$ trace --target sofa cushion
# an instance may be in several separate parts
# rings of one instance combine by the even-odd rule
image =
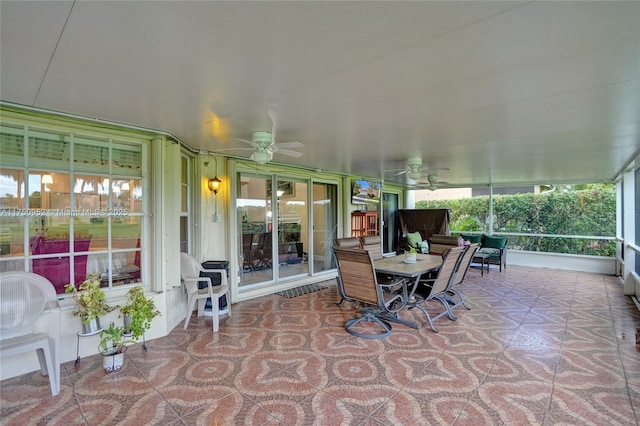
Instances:
[[[431,237],[430,242],[432,244],[436,244],[452,246],[456,247],[461,245],[462,240],[460,237],[456,236],[444,235],[440,235],[436,234]]]
[[[488,255],[492,256],[499,256],[500,254],[500,249],[494,248],[481,248],[478,251],[478,253],[490,254]]]
[[[419,242],[418,241],[417,245],[419,252],[423,253],[424,254],[428,254],[429,252],[429,245],[428,241],[424,240]]]
[[[417,244],[422,241],[422,237],[420,233],[418,232],[414,232],[412,233],[407,233],[406,236],[407,243],[410,247],[417,248]]]
[[[460,234],[460,237],[466,241],[473,244],[474,243],[481,243],[482,237],[482,235],[461,234]]]
[[[486,235],[484,235],[483,238],[482,245],[481,243],[482,248],[491,248],[500,249],[505,247],[507,241],[507,237],[494,237]]]

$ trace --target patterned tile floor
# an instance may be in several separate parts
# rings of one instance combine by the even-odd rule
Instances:
[[[337,308],[336,286],[292,299],[272,295],[234,305],[233,317],[222,320],[219,334],[211,334],[210,317],[194,318],[186,332],[180,324],[166,337],[150,341],[146,354],[137,344],[129,348],[122,371],[105,375],[99,356],[85,357],[76,369],[72,361],[62,365],[62,394],[51,398],[47,378],[35,372],[1,382],[1,425],[45,424],[50,425],[372,425],[637,425],[640,419],[640,349],[635,343],[635,331],[640,325],[640,313],[628,296],[624,298],[618,278],[591,274],[510,266],[503,274],[493,270],[483,277],[472,269],[461,288],[473,310],[456,310],[457,322],[444,317],[435,321],[440,333],[431,332],[419,310],[404,311],[402,316],[424,324],[418,331],[396,324],[391,336],[381,341],[353,337],[345,332],[342,324],[356,313],[349,303]],[[434,303],[428,307],[432,312],[441,307]]]

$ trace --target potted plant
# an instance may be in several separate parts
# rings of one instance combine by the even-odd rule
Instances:
[[[65,287],[65,293],[71,293],[76,304],[74,308],[71,312],[71,315],[81,317],[83,329],[83,334],[94,334],[101,330],[100,323],[100,317],[118,308],[118,306],[111,306],[106,303],[106,298],[104,293],[100,286],[100,279],[97,274],[90,275],[77,287],[73,284],[67,284]]]
[[[151,322],[156,316],[160,315],[160,311],[156,308],[152,299],[145,297],[142,285],[138,285],[130,289],[127,293],[127,304],[119,309],[124,318],[124,329],[126,334],[131,336],[136,341],[150,328]],[[146,346],[143,343],[143,350],[146,350]]]
[[[405,252],[404,258],[404,262],[407,263],[416,263],[417,259],[417,249],[414,247],[410,247],[409,250]]]
[[[103,365],[105,372],[118,371],[120,370],[124,361],[124,353],[127,349],[126,344],[130,342],[126,339],[123,326],[116,326],[112,321],[109,327],[100,331],[100,337],[101,339],[98,346],[98,349],[103,357]]]

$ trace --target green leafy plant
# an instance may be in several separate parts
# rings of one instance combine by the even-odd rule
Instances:
[[[417,254],[418,252],[417,248],[413,247],[410,247],[408,251],[409,253],[413,253]]]
[[[124,332],[124,328],[120,326],[116,326],[112,321],[107,329],[103,329],[100,333],[100,337],[101,339],[98,346],[98,350],[104,355],[112,355],[124,352],[124,346],[132,341],[127,340]]]
[[[87,279],[77,287],[73,284],[67,284],[64,291],[71,294],[76,304],[70,314],[74,316],[79,316],[84,324],[88,324],[92,320],[100,317],[118,308],[120,306],[111,306],[107,304],[105,295],[103,291],[100,287],[100,279],[97,274],[87,275]]]
[[[131,333],[133,339],[137,339],[143,335],[145,331],[149,329],[152,321],[156,316],[160,315],[160,311],[156,308],[152,299],[145,297],[143,287],[139,285],[130,289],[127,293],[127,304],[119,309],[121,313],[130,317],[127,333]]]
[[[543,252],[607,256],[615,256],[616,243],[614,239],[594,239],[587,236],[599,236],[616,237],[616,191],[612,185],[586,185],[573,188],[557,187],[554,191],[537,194],[531,193],[493,196],[493,232],[499,232],[519,234],[551,234],[551,237],[536,235],[509,235],[509,249]],[[477,197],[447,200],[424,200],[416,203],[416,209],[431,208],[448,208],[451,212],[450,230],[452,234],[471,231],[489,233],[489,196],[478,196]],[[581,235],[587,238],[564,238],[563,235]]]

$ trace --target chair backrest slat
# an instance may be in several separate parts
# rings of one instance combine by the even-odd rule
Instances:
[[[334,245],[335,247],[344,248],[357,248],[355,249],[361,248],[360,242],[359,238],[355,237],[347,237],[343,238],[338,238],[334,239]]]
[[[361,237],[361,245],[363,249],[369,252],[373,260],[378,260],[383,258],[383,255],[381,245],[381,239],[379,235],[374,236],[365,236]]]

